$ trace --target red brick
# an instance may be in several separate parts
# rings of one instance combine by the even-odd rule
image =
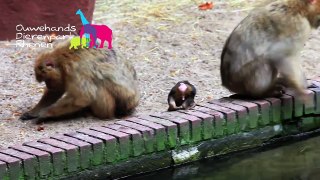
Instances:
[[[189,143],[190,141],[191,134],[190,131],[191,131],[189,127],[189,121],[180,117],[174,116],[173,115],[166,112],[162,112],[164,113],[155,113],[150,116],[154,117],[159,118],[166,120],[170,120],[169,121],[174,123],[178,125],[178,127],[179,141],[180,145],[184,145]]]
[[[105,157],[107,162],[113,162],[118,158],[120,157],[118,153],[119,151],[117,147],[117,139],[114,137],[100,132],[88,129],[81,129],[83,130],[78,130],[77,132],[91,136],[95,138],[97,138],[103,140],[105,144],[105,148],[104,151]]]
[[[301,117],[303,114],[303,100],[296,95],[296,93],[291,90],[286,90],[286,93],[285,94],[292,97],[293,105],[293,116],[296,117]]]
[[[60,175],[64,173],[64,169],[66,168],[66,164],[65,159],[66,159],[65,155],[65,151],[62,149],[57,148],[43,143],[37,142],[26,142],[28,143],[24,143],[23,145],[41,150],[48,152],[51,154],[53,164],[54,172],[55,175]]]
[[[50,138],[54,139],[71,144],[77,146],[80,152],[80,161],[81,169],[83,170],[90,167],[90,158],[91,160],[93,155],[91,149],[91,144],[88,143],[84,141],[76,139],[76,138],[71,137],[64,135],[55,135]]]
[[[120,125],[116,124],[110,124],[103,126],[110,129],[111,129],[128,134],[129,134],[131,139],[132,139],[132,153],[134,156],[138,156],[144,153],[145,149],[144,147],[144,143],[142,135],[140,132],[134,129]]]
[[[188,120],[191,126],[191,142],[197,142],[201,140],[202,140],[202,130],[203,132],[202,123],[202,119],[195,116],[190,115],[176,111],[172,112],[167,112],[170,114],[174,115],[176,117],[182,118]]]
[[[223,113],[226,118],[225,117],[226,121],[227,133],[230,135],[238,132],[237,129],[238,129],[237,125],[236,112],[235,110],[232,110],[228,108],[226,108],[216,104],[206,103],[204,104],[203,104],[200,106],[206,107],[213,110]]]
[[[271,120],[272,120],[270,116],[271,112],[271,106],[269,102],[265,100],[248,100],[251,102],[258,105],[260,114],[259,124],[260,126],[264,126],[270,124]]]
[[[320,88],[311,88],[309,89],[315,93],[315,108],[314,113],[316,114],[320,114]]]
[[[280,123],[281,121],[281,108],[282,110],[281,104],[281,100],[277,98],[268,98],[264,99],[271,103],[271,107],[272,117],[271,115],[273,123]]]
[[[311,90],[307,90],[306,98],[306,102],[303,105],[303,113],[306,114],[311,114],[315,113],[316,105],[316,94],[315,92]]]
[[[198,106],[197,106],[193,108],[196,110],[210,115],[212,115],[214,118],[214,130],[213,137],[216,138],[222,137],[225,133],[226,134],[225,130],[226,124],[226,120],[224,118],[224,114],[220,112],[204,107]]]
[[[154,152],[156,149],[156,141],[154,135],[155,135],[154,130],[148,127],[144,126],[128,121],[120,120],[122,121],[118,121],[114,123],[117,124],[132,128],[141,132],[143,137],[144,137],[145,143],[145,148],[147,153]]]
[[[154,136],[156,140],[156,147],[158,151],[161,151],[165,149],[166,148],[167,140],[167,134],[164,126],[154,123],[150,121],[145,121],[147,120],[140,119],[136,117],[131,117],[125,120],[145,126],[153,129],[155,133],[154,132]]]
[[[230,103],[238,105],[246,108],[248,114],[247,119],[247,123],[248,121],[249,128],[253,129],[258,127],[259,116],[259,112],[258,105],[248,101],[239,99],[223,98],[221,99],[223,99],[230,102]]]
[[[53,167],[51,161],[51,156],[48,152],[42,151],[37,149],[22,145],[19,145],[15,146],[9,147],[15,150],[19,151],[36,156],[39,164],[40,170],[40,177],[47,177],[49,176],[52,171],[53,173]]]
[[[213,137],[214,121],[214,116],[207,114],[201,112],[196,110],[188,110],[186,111],[179,111],[179,112],[188,114],[202,119],[202,138],[206,140],[207,139],[211,139]]]
[[[37,172],[38,166],[36,157],[19,151],[12,149],[4,149],[0,151],[0,153],[2,153],[19,159],[23,162],[24,174],[27,179],[34,179],[38,176],[36,170]]]
[[[163,119],[155,117],[153,117],[149,115],[139,115],[141,116],[137,116],[137,118],[145,120],[159,124],[165,127],[168,137],[168,142],[167,146],[170,148],[172,148],[176,147],[177,143],[178,133],[178,129],[177,124],[174,123],[170,121]]]
[[[244,131],[249,129],[249,125],[248,114],[247,109],[242,106],[237,105],[230,102],[230,99],[224,98],[222,98],[222,99],[210,101],[209,103],[215,104],[223,107],[228,108],[232,110],[235,110],[237,119],[236,132]]]
[[[96,165],[94,166],[102,164],[104,161],[105,160],[104,145],[103,141],[98,138],[94,138],[88,135],[87,135],[80,133],[70,133],[64,135],[67,136],[75,138],[86,142],[91,144],[93,152],[93,157],[94,158],[90,159],[91,164]]]
[[[89,129],[93,130],[116,137],[119,144],[119,151],[120,149],[119,158],[122,159],[126,159],[131,156],[131,149],[133,148],[129,146],[131,146],[130,141],[130,135],[128,134],[113,130],[112,129],[100,126],[101,127],[94,127]]]
[[[72,172],[77,171],[80,166],[80,161],[78,158],[78,147],[71,144],[68,144],[64,142],[55,139],[46,138],[38,140],[38,142],[39,142],[50,145],[57,148],[65,150],[67,160],[66,161],[68,172]]]
[[[11,156],[0,153],[0,161],[2,162],[6,162],[7,164],[9,175],[9,179],[22,179],[23,177],[23,171],[21,165],[22,165],[22,161],[17,158],[15,158]]]
[[[285,94],[280,97],[281,101],[281,106],[282,104],[281,111],[281,115],[282,113],[281,119],[284,120],[292,119],[293,117],[293,97]]]

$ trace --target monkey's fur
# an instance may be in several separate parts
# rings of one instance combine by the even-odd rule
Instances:
[[[285,88],[292,88],[299,96],[304,94],[307,87],[307,82],[301,68],[301,63],[299,60],[299,54],[308,38],[312,29],[319,27],[320,13],[320,0],[277,0],[273,1],[267,0],[263,6],[258,7],[251,11],[247,17],[241,21],[239,25],[235,28],[227,40],[224,46],[221,57],[221,66],[220,68],[222,81],[222,85],[231,91],[250,98],[260,98],[276,96],[280,96]]]
[[[64,115],[72,114],[85,108],[91,109],[93,115],[99,118],[112,118],[118,116],[130,115],[135,109],[139,102],[139,92],[137,82],[136,71],[128,62],[112,50],[87,48],[74,50],[69,50],[70,40],[58,43],[54,49],[48,52],[41,54],[36,60],[34,68],[37,82],[45,82],[46,88],[43,96],[38,104],[31,110],[25,113],[21,117],[22,120],[26,120],[36,118],[40,121],[46,118],[58,117]]]

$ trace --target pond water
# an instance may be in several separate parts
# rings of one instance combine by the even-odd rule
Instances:
[[[320,180],[320,137],[314,137],[309,139],[289,144],[260,152],[248,152],[234,155],[230,157],[216,159],[209,159],[179,167],[167,169],[137,177],[133,177],[129,179],[142,180],[160,180],[181,179],[185,180],[189,179],[196,180]]]

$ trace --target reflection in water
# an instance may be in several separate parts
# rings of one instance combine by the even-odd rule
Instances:
[[[263,152],[247,153],[244,155],[236,155],[231,158],[218,160],[216,159],[206,160],[181,167],[169,169],[139,177],[131,178],[132,179],[137,179],[142,180],[146,179],[157,180],[182,179],[205,180],[282,180],[320,180],[320,137],[316,137],[314,138],[287,145]]]

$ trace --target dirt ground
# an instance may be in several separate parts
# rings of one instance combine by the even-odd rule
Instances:
[[[214,1],[215,6],[212,10],[204,11],[197,10],[201,1],[188,0],[174,1],[167,0],[147,2],[142,0],[136,1],[127,0],[121,1],[97,0],[93,24],[106,24],[113,30],[114,36],[113,46],[133,63],[137,71],[142,95],[140,103],[136,113],[141,114],[159,111],[165,111],[167,107],[166,99],[169,91],[176,82],[182,80],[188,80],[196,86],[198,90],[196,102],[199,103],[229,95],[229,92],[222,87],[219,74],[220,56],[224,42],[229,34],[236,25],[247,13],[254,1],[242,0],[232,0],[228,1],[220,0]],[[38,131],[38,126],[31,123],[18,120],[21,113],[34,106],[41,96],[44,84],[39,84],[35,81],[32,64],[39,50],[12,46],[12,42],[1,41],[0,46],[0,53],[1,57],[0,68],[0,149],[11,145],[49,136],[56,133],[68,132],[84,127],[100,125],[108,122],[90,117],[44,123],[44,131]],[[312,77],[320,74],[318,71],[319,67],[320,34],[316,30],[311,37],[302,53],[303,67],[308,77]]]

